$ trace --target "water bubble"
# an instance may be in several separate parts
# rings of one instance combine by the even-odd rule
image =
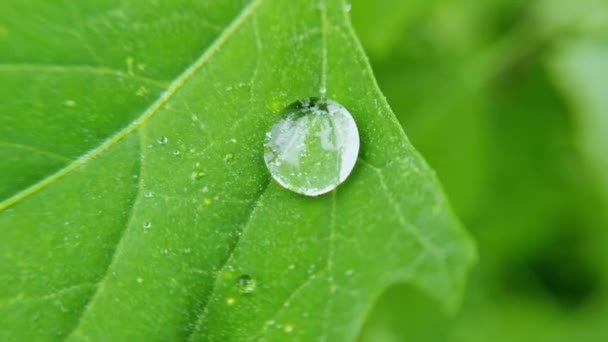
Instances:
[[[255,292],[256,284],[255,280],[248,275],[242,275],[238,277],[237,282],[239,289],[241,293],[252,293],[254,290]]]
[[[346,108],[331,99],[306,98],[296,102],[286,108],[278,122],[272,126],[266,134],[264,160],[273,178],[284,187],[295,192],[309,196],[317,196],[328,192],[334,189],[347,178],[355,165],[359,149],[359,136],[357,127],[353,118]]]
[[[165,136],[160,136],[157,140],[158,144],[166,144],[168,142],[168,138]]]
[[[173,154],[176,156],[179,156],[180,155],[180,151],[178,150],[174,150]]]
[[[143,223],[143,228],[147,229],[151,228],[151,222],[149,221],[147,221]]]
[[[327,88],[325,87],[321,87],[319,90],[321,94],[325,95],[327,91]]]
[[[148,191],[144,193],[144,197],[149,198],[153,197],[153,193],[149,191]]]

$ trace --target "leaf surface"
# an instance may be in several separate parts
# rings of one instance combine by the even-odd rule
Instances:
[[[195,3],[159,1],[148,4],[135,0],[122,3],[94,1],[79,4],[11,1],[0,4],[0,129],[5,140],[0,147],[0,275],[0,338],[12,340],[44,339],[95,340],[183,339],[194,340],[303,339],[354,340],[376,297],[391,283],[408,282],[450,305],[457,301],[475,250],[449,207],[434,174],[410,144],[379,91],[340,1],[214,1]],[[301,98],[323,95],[321,89],[352,112],[361,134],[360,157],[351,176],[337,190],[314,199],[288,192],[271,180],[263,161],[263,137],[285,106]],[[238,279],[246,275],[255,282],[253,292],[243,291]],[[37,16],[34,5],[49,15]]]

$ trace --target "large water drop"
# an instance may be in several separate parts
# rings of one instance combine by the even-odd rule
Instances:
[[[348,177],[354,167],[359,149],[359,136],[357,127],[353,118],[346,108],[331,99],[307,98],[296,102],[286,108],[278,122],[272,126],[266,134],[264,159],[273,178],[284,187],[295,192],[309,196],[316,196],[329,192],[334,189]]]

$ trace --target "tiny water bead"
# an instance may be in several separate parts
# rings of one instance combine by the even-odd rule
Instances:
[[[256,283],[255,280],[248,275],[242,275],[237,279],[237,283],[239,287],[240,292],[243,293],[250,293],[254,292],[256,287]]]
[[[345,107],[330,99],[306,98],[292,104],[284,110],[278,122],[272,126],[266,134],[264,160],[273,178],[284,187],[297,193],[309,196],[317,196],[332,191],[347,178],[355,165],[359,149],[359,136],[356,124],[352,116]]]

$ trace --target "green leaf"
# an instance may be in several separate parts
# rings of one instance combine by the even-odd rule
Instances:
[[[62,339],[123,340],[131,339],[188,340],[303,339],[354,340],[377,295],[392,283],[407,282],[452,306],[457,300],[475,253],[471,243],[452,213],[432,170],[411,146],[378,89],[340,1],[226,1],[189,3],[172,1],[108,3],[98,0],[76,5],[13,0],[0,4],[0,128],[2,135],[0,174],[0,287],[0,340]],[[263,162],[264,133],[279,117],[283,108],[298,99],[320,95],[325,87],[328,95],[349,109],[358,124],[361,141],[360,157],[350,177],[337,190],[316,199],[297,195],[272,182]]]

